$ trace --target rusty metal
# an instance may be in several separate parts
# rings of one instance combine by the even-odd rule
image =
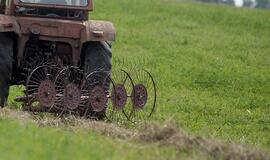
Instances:
[[[0,13],[0,32],[13,32],[19,35],[21,35],[20,28],[18,23],[15,17],[8,16],[6,15],[1,15]]]
[[[29,75],[27,83],[27,96],[18,98],[19,101],[27,101],[25,109],[34,112],[48,112],[55,113],[59,116],[69,113],[76,114],[87,117],[97,117],[104,114],[109,121],[114,122],[124,121],[128,120],[132,122],[149,118],[153,113],[156,107],[156,85],[150,72],[143,70],[135,72],[131,75],[127,71],[122,70],[115,75],[111,77],[110,72],[96,71],[89,74],[85,77],[84,72],[77,67],[73,66],[63,66],[61,70],[58,65],[44,65],[36,67]],[[109,104],[109,99],[111,99],[111,104]]]
[[[72,110],[77,109],[79,106],[81,99],[81,93],[80,88],[78,88],[79,86],[73,83],[70,83],[66,85],[64,91],[64,105],[68,108]]]
[[[116,35],[115,29],[112,23],[111,22],[101,21],[94,20],[91,20],[84,22],[84,25],[86,29],[84,30],[83,31],[81,35],[82,37],[82,41],[83,43],[89,41],[114,41],[115,39],[115,33]]]
[[[27,103],[28,99],[28,98],[32,98],[33,97],[28,97],[24,95],[25,96],[19,96],[14,99],[15,102],[18,102]]]
[[[114,85],[110,77],[110,72],[102,71],[100,71],[98,70],[91,73],[86,76],[86,82],[83,89],[87,94],[86,98],[88,99],[86,105],[84,116],[89,117],[94,116],[98,114],[105,114],[106,109],[108,100],[108,92],[110,84]]]
[[[78,6],[68,6],[45,4],[23,3],[18,0],[14,0],[7,9],[8,14],[4,15],[0,14],[0,32],[15,32],[18,36],[16,40],[18,42],[17,59],[19,65],[24,57],[24,49],[29,38],[33,30],[38,34],[38,38],[42,40],[60,42],[68,44],[71,48],[72,52],[72,61],[74,66],[79,64],[82,51],[84,43],[94,41],[114,41],[115,37],[115,29],[112,23],[104,21],[88,20],[88,11],[92,11],[92,0],[88,0],[88,6],[84,7]],[[76,11],[82,11],[83,15],[81,19],[77,17],[72,18],[62,17],[50,17],[32,14],[28,15],[22,15],[15,12],[16,7],[32,8],[45,9],[43,8],[58,9],[65,9],[65,11],[68,9]]]
[[[132,99],[133,105],[135,109],[143,109],[143,108],[146,104],[147,103],[148,95],[146,87],[142,84],[137,84],[134,86],[134,90],[132,94]]]
[[[96,85],[98,86],[96,86],[91,90],[90,91],[89,100],[88,98],[89,103],[92,108],[94,112],[99,112],[103,111],[106,107],[107,106],[108,98],[106,92],[102,86]]]
[[[83,70],[84,66],[85,54],[89,54],[82,50],[89,44],[99,42],[102,44],[114,41],[116,32],[112,23],[106,21],[88,20],[89,16],[89,11],[93,10],[92,0],[87,0],[88,6],[76,6],[52,4],[41,4],[25,2],[18,0],[12,0],[8,6],[1,6],[1,8],[5,8],[5,12],[1,11],[0,16],[0,32],[8,33],[16,44],[14,51],[14,60],[17,64],[14,67],[15,73],[21,73],[27,76],[23,78],[20,78],[11,84],[18,84],[22,80],[26,87],[25,96],[19,97],[15,100],[22,102],[25,110],[36,112],[48,112],[57,114],[59,116],[69,113],[87,117],[100,117],[105,116],[110,121],[124,121],[128,120],[135,121],[135,118],[141,119],[150,117],[154,111],[156,106],[156,86],[152,76],[149,72],[145,71],[136,73],[132,75],[125,70],[121,70],[116,74],[112,75],[111,71],[102,71],[102,67],[91,73]],[[42,10],[50,12],[42,13]],[[105,48],[109,50],[107,43]],[[61,12],[57,14],[56,10]]]
[[[39,30],[40,34],[39,35],[39,39],[42,40],[60,42],[68,44],[71,46],[73,60],[72,61],[74,65],[77,65],[79,62],[83,47],[84,43],[92,41],[114,41],[115,37],[115,30],[113,26],[110,22],[98,21],[91,20],[83,22],[74,21],[70,20],[64,20],[66,21],[55,19],[46,19],[27,17],[17,17],[15,25],[21,26],[19,31],[15,30],[20,27],[17,27],[4,30],[7,31],[16,31],[17,34],[21,34],[23,35],[18,37],[18,45],[19,47],[17,55],[19,64],[23,57],[23,53],[26,43],[29,39],[29,35],[31,34],[31,30]],[[100,31],[104,32],[104,36],[100,37],[95,37],[93,34],[94,31]],[[0,22],[0,33],[1,31],[1,20]]]
[[[56,91],[54,83],[51,80],[47,79],[42,81],[41,81],[38,88],[38,95],[39,101],[41,106],[48,107],[52,106],[54,104],[56,97]]]
[[[127,93],[125,86],[122,84],[116,84],[114,88],[113,89],[111,97],[113,104],[114,107],[118,110],[122,110],[124,107],[126,105],[128,96]]]
[[[128,100],[128,96],[129,98],[133,88],[133,82],[129,74],[124,70],[120,70],[113,72],[112,77],[113,81],[113,85],[112,85],[110,90],[111,92],[111,97],[110,95],[111,101],[111,105],[108,105],[107,111],[106,112],[106,116],[108,120],[112,122],[118,121],[125,121],[129,120],[128,114],[132,111],[132,108],[130,103]]]
[[[133,90],[131,95],[132,105],[133,103],[133,108],[129,115],[129,119],[132,121],[145,120],[151,117],[155,110],[156,106],[157,93],[156,92],[156,84],[150,72],[145,70],[135,70],[133,73],[132,77],[134,84]]]
[[[57,92],[56,96],[56,100],[55,104],[52,108],[52,109],[56,109],[60,111],[58,116],[60,116],[65,113],[70,112],[76,112],[76,111],[79,107],[83,107],[85,103],[85,99],[82,98],[84,95],[81,89],[84,84],[84,73],[78,67],[72,66],[67,66],[62,69],[58,74],[55,79],[56,92]]]
[[[31,71],[27,79],[26,84],[26,95],[27,105],[33,107],[39,107],[43,108],[50,107],[55,104],[54,103],[56,99],[56,90],[53,82],[58,69],[55,65],[46,65],[42,64]],[[37,102],[39,103],[34,103]]]

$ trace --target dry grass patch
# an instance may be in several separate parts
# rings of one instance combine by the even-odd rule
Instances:
[[[161,144],[159,145],[166,146],[171,146],[175,147],[180,150],[196,150],[200,153],[210,155],[214,159],[238,160],[266,160],[270,159],[269,153],[260,149],[254,147],[243,145],[232,143],[228,143],[216,140],[203,138],[202,137],[194,136],[188,134],[182,131],[175,125],[168,123],[162,126],[159,124],[155,124],[151,124],[145,125],[142,134],[139,135],[140,140],[147,142],[157,142]]]

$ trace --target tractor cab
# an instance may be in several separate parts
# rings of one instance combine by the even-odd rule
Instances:
[[[15,16],[34,17],[54,18],[61,19],[87,20],[88,18],[88,12],[92,10],[92,1],[90,0],[1,0],[0,9],[0,13],[5,11],[6,14]]]

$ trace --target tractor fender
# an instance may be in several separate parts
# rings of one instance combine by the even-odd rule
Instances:
[[[91,41],[113,41],[115,40],[115,36],[116,32],[114,27],[112,23],[110,22],[104,21],[90,20],[85,22],[84,21],[85,29],[81,34],[82,40],[81,38],[82,42],[83,43]]]
[[[20,30],[19,24],[17,22],[15,18],[15,17],[12,16],[0,15],[0,32],[13,32],[19,35],[21,35]]]

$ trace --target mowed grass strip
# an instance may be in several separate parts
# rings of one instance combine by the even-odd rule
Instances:
[[[268,10],[248,9],[242,9],[210,4],[202,4],[170,0],[146,0],[142,1],[136,0],[117,0],[111,1],[99,0],[94,2],[96,10],[89,16],[93,19],[101,19],[113,21],[117,30],[117,39],[113,46],[114,62],[120,59],[124,59],[126,65],[135,64],[139,67],[149,68],[155,77],[158,88],[158,108],[152,120],[163,122],[170,119],[178,123],[187,131],[202,136],[255,145],[270,149],[270,44],[270,23]],[[67,152],[76,149],[80,154],[79,158],[83,159],[87,152],[93,153],[97,154],[97,158],[105,159],[104,152],[97,149],[104,148],[117,159],[134,159],[141,154],[148,159],[159,157],[163,159],[173,159],[177,154],[177,150],[170,148],[161,148],[150,145],[149,149],[140,148],[141,144],[136,148],[137,144],[132,142],[121,142],[96,134],[75,133],[56,129],[41,129],[34,125],[26,129],[16,122],[5,120],[0,120],[1,132],[6,132],[1,141],[3,146],[8,143],[24,155],[27,151],[35,153],[37,149],[51,141],[50,146],[56,145],[63,136],[69,143],[60,147],[59,151],[64,159]],[[8,156],[17,156],[6,149],[2,151]],[[18,88],[12,88],[11,97],[18,93]],[[59,154],[47,148],[46,153],[50,155]],[[27,136],[32,130],[36,135]],[[115,68],[126,67],[123,63]],[[16,135],[17,131],[21,131],[22,136]],[[92,139],[83,144],[83,139]],[[65,145],[73,149],[64,149]],[[10,142],[6,139],[16,139]],[[35,140],[30,138],[37,135]],[[129,147],[129,151],[122,151]],[[30,147],[36,143],[36,147]],[[89,148],[95,148],[92,152]]]

